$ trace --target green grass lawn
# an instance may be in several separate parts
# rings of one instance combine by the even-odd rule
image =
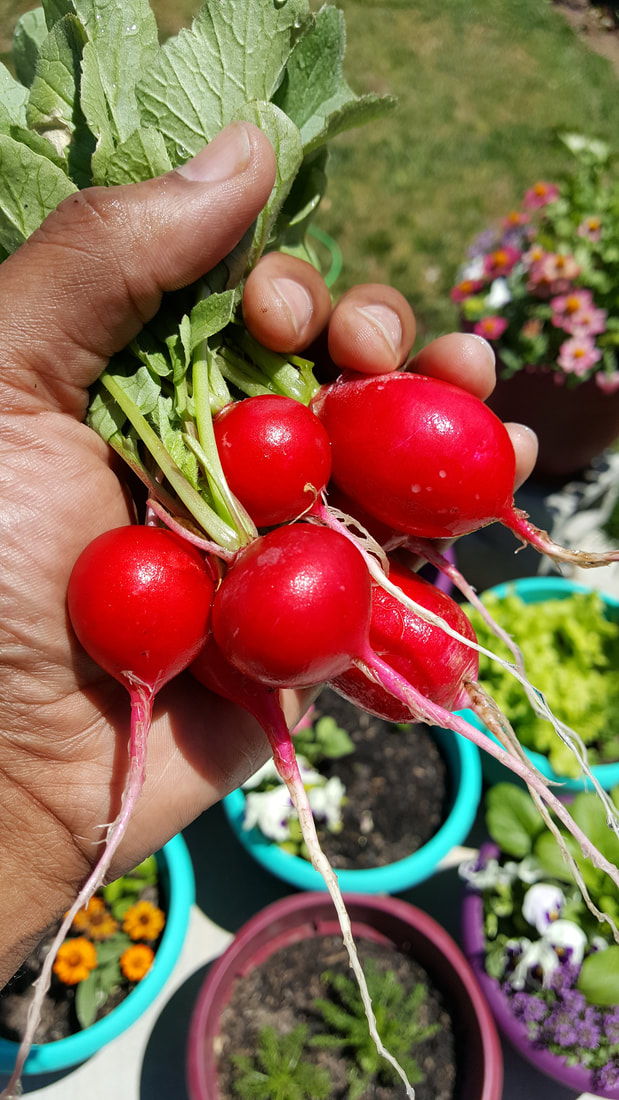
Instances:
[[[616,141],[619,121],[619,83],[609,62],[591,53],[547,0],[417,0],[370,4],[367,0],[341,0],[348,27],[347,77],[357,93],[370,89],[396,94],[400,107],[381,122],[336,139],[331,155],[328,196],[316,221],[340,242],[345,262],[339,289],[359,281],[376,280],[394,283],[416,307],[422,339],[456,326],[457,316],[448,294],[471,237],[518,204],[526,187],[539,178],[550,178],[570,161],[556,137],[557,130],[576,130]]]
[[[540,177],[549,179],[570,161],[555,137],[558,130],[571,129],[613,140],[619,131],[619,83],[609,62],[592,53],[547,0],[390,0],[341,0],[348,27],[347,77],[354,90],[388,92],[398,97],[398,109],[374,124],[336,139],[331,152],[328,195],[317,215],[317,224],[337,239],[344,253],[344,267],[335,291],[361,281],[386,281],[398,287],[415,307],[423,340],[457,325],[457,317],[448,293],[472,236],[519,203],[525,188]],[[152,0],[163,37],[175,32],[198,8],[200,0]],[[20,11],[33,5],[25,0],[0,0],[0,50],[8,49],[11,28]]]

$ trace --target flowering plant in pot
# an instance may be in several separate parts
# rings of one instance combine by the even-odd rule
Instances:
[[[481,796],[481,761],[477,747],[450,731],[409,724],[398,726],[368,714],[326,687],[294,733],[295,748],[322,846],[337,873],[341,890],[360,893],[400,892],[428,878],[453,847],[463,843],[472,826]],[[289,793],[270,763],[224,800],[224,809],[235,834],[252,857],[277,876],[301,889],[325,890],[324,881],[308,860]]]
[[[132,872],[104,887],[77,916],[70,935],[57,954],[52,982],[37,1037],[26,1060],[24,1074],[32,1076],[56,1072],[77,1065],[129,1028],[149,1007],[170,976],[184,943],[195,892],[192,864],[184,839],[179,835]],[[41,967],[44,951],[54,937],[54,928],[11,982],[4,989],[0,998],[0,1073],[9,1073],[14,1065],[34,979]]]
[[[501,1029],[521,1054],[545,1073],[575,1090],[613,1098],[619,1097],[619,947],[613,927],[619,917],[619,892],[601,871],[579,856],[570,868],[555,835],[549,831],[527,792],[512,784],[498,784],[488,790],[485,819],[492,842],[482,846],[479,857],[459,869],[468,886],[463,909],[463,944]],[[571,808],[575,820],[615,863],[619,858],[619,837],[608,828],[604,807],[593,791],[575,794]],[[558,837],[567,840],[559,828]]]
[[[340,1098],[355,1095],[360,1069],[354,1054],[363,1048],[367,1024],[346,996],[339,1000],[340,977],[331,986],[328,1006],[319,968],[326,952],[330,972],[341,964],[344,980],[348,966],[328,898],[324,894],[300,893],[271,904],[251,918],[207,974],[192,1015],[187,1052],[187,1077],[190,1100],[227,1100],[232,1096],[300,1096]],[[397,1013],[403,1031],[408,1031],[424,1081],[418,1081],[417,1096],[443,1100],[456,1094],[473,1100],[500,1100],[503,1080],[501,1049],[493,1019],[462,952],[441,926],[426,914],[399,899],[349,895],[347,899],[354,934],[363,952],[387,970],[390,993],[382,1008]],[[312,1077],[311,1091],[275,1091],[282,1066],[276,1055],[288,1042],[294,1046],[295,1066],[315,1066],[321,1078]],[[372,1083],[372,1094],[384,1098],[403,1095],[402,1082]],[[410,1001],[411,990],[392,996],[405,976],[413,982],[414,1003]],[[437,1012],[441,1027],[427,1029],[426,1009]],[[257,1054],[262,1050],[270,1060],[270,1074],[265,1073]],[[293,982],[290,970],[282,981],[283,966],[291,967],[297,976]],[[415,1027],[407,1016],[417,1015],[421,1005],[422,1013]],[[335,1049],[341,1069],[326,1054]],[[267,1040],[260,1034],[266,1025],[273,1026]],[[322,1004],[315,1006],[316,989]],[[234,1067],[230,1086],[229,1063]],[[325,1073],[330,1073],[330,1084],[325,1084]],[[434,1091],[430,1079],[435,1070]],[[318,1032],[321,1041],[311,1041]]]
[[[530,669],[535,687],[543,693],[553,714],[581,737],[594,778],[606,791],[619,783],[619,600],[610,594],[602,593],[562,577],[536,577],[519,579],[484,591],[481,602],[523,652],[525,668]],[[574,792],[593,785],[583,773],[577,757],[553,729],[550,723],[534,711],[523,687],[505,667],[480,654],[480,677],[514,728],[520,742],[533,764],[549,779],[560,783],[563,791]],[[496,638],[477,610],[467,609],[480,643],[511,662],[514,658],[507,646]],[[482,758],[483,775],[490,782],[518,780],[485,752]],[[483,728],[474,714],[467,712],[468,719]]]
[[[574,133],[561,136],[576,159],[575,172],[555,181],[540,180],[527,189],[520,208],[506,214],[500,225],[483,232],[474,242],[450,295],[459,304],[464,327],[491,340],[497,354],[499,383],[489,403],[502,418],[520,420],[535,429],[541,441],[537,471],[551,475],[577,472],[619,435],[619,180],[612,174],[610,151],[605,144]]]

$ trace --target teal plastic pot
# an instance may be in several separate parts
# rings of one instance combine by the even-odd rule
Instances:
[[[120,1004],[107,1015],[86,1029],[64,1039],[44,1044],[34,1044],[25,1063],[23,1075],[51,1074],[80,1064],[128,1029],[151,1005],[166,983],[179,957],[187,931],[191,907],[195,899],[195,883],[192,864],[188,849],[181,835],[177,835],[156,854],[167,916],[166,925],[151,969]],[[19,1043],[0,1038],[0,1073],[11,1074],[16,1061]]]
[[[426,844],[406,858],[381,867],[357,870],[352,869],[336,870],[341,891],[360,894],[397,894],[429,878],[452,848],[464,842],[474,822],[481,797],[482,777],[480,755],[476,747],[452,731],[433,728],[432,733],[447,762],[453,794],[448,816],[438,831]],[[223,804],[229,822],[238,839],[253,858],[275,876],[302,890],[326,891],[323,880],[308,861],[283,850],[267,838],[256,828],[247,831],[243,827],[245,794],[239,789],[225,798]]]
[[[526,604],[539,603],[549,599],[564,599],[575,593],[585,593],[592,590],[588,587],[558,576],[517,579],[488,589],[487,593],[503,598],[515,592]],[[584,778],[573,778],[557,775],[545,755],[532,750],[525,750],[528,759],[547,779],[561,784],[558,794],[565,792],[571,794],[593,788],[591,782]],[[514,773],[489,754],[482,750],[481,757],[484,780],[491,784],[510,781],[522,786],[526,786]],[[609,790],[619,783],[619,762],[599,765],[592,768],[592,772],[603,789]],[[619,599],[600,591],[609,618],[619,619]],[[471,710],[464,710],[459,714],[478,729],[492,737],[480,719]],[[535,669],[528,672],[535,684]]]

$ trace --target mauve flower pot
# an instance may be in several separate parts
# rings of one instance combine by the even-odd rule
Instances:
[[[400,899],[347,895],[346,902],[355,939],[367,938],[389,944],[414,956],[438,987],[444,990],[459,1027],[466,1033],[462,1046],[467,1060],[460,1070],[460,1100],[500,1100],[503,1086],[503,1063],[501,1046],[492,1016],[463,954],[445,930],[426,914]],[[221,1011],[230,998],[234,982],[282,947],[308,937],[341,934],[331,900],[323,894],[303,893],[284,898],[265,908],[248,921],[208,973],[197,1000],[191,1022],[187,1052],[187,1080],[190,1100],[219,1100],[216,1058]]]
[[[593,1075],[584,1067],[577,1065],[567,1065],[564,1059],[544,1048],[539,1048],[529,1039],[526,1022],[519,1020],[513,1015],[507,995],[503,992],[498,980],[489,976],[484,968],[485,946],[482,894],[466,887],[462,909],[462,940],[464,951],[500,1030],[513,1047],[540,1072],[578,1093],[587,1093],[608,1098],[608,1100],[619,1100],[619,1085],[600,1091],[599,1086],[594,1087]],[[498,850],[495,845],[482,845],[481,856],[497,856]]]
[[[505,380],[498,379],[496,387],[486,404],[504,421],[516,421],[527,425],[536,432],[539,442],[539,453],[533,476],[539,478],[566,478],[577,474],[588,466],[595,457],[612,444],[619,434],[619,390],[612,394],[605,394],[592,378],[573,388],[555,384],[556,373],[538,370],[524,370]]]

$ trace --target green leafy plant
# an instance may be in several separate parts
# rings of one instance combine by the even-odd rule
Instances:
[[[273,1027],[266,1027],[261,1030],[255,1056],[234,1056],[233,1061],[240,1073],[233,1085],[235,1094],[245,1100],[327,1100],[331,1093],[331,1079],[327,1070],[303,1059],[302,1055],[307,1043],[309,1029],[304,1025],[298,1025],[292,1031],[279,1036]]]
[[[488,610],[520,647],[527,667],[535,670],[535,685],[544,695],[552,712],[578,733],[587,747],[589,764],[603,764],[619,759],[619,624],[598,593],[590,591],[528,605],[515,592],[499,598],[491,592],[484,594],[483,601]],[[516,730],[521,744],[546,756],[557,775],[578,776],[580,772],[578,761],[555,733],[550,723],[535,714],[522,687],[507,670],[480,654],[480,678]],[[495,638],[476,610],[467,609],[480,643],[508,660],[514,660],[506,647]]]
[[[478,859],[461,867],[461,875],[483,896],[486,971],[500,982],[515,1016],[526,1023],[530,1038],[538,1045],[592,1070],[595,1085],[603,1089],[619,1084],[619,951],[609,919],[616,925],[619,919],[619,889],[599,870],[583,857],[561,825],[558,834],[572,857],[591,904],[587,904],[557,840],[548,829],[527,792],[511,783],[491,786],[486,797],[486,824],[497,849],[482,851]],[[607,825],[605,810],[595,792],[580,792],[570,806],[572,816],[589,839],[615,864],[619,859],[619,838]],[[617,804],[619,789],[615,788],[611,796]]]
[[[572,388],[593,377],[603,393],[614,393],[619,387],[619,184],[607,144],[574,133],[561,136],[576,159],[576,171],[557,182],[539,181],[527,190],[521,208],[506,215],[499,229],[483,232],[475,241],[451,297],[460,304],[463,318],[478,333],[493,341],[497,352],[501,376],[507,379],[519,371],[537,369],[552,373],[556,382]]]
[[[337,760],[349,755],[355,751],[354,744],[347,731],[338,725],[335,719],[329,715],[323,715],[310,724],[301,724],[295,731],[294,738],[295,748],[298,754],[302,755],[311,765],[317,765],[326,760]]]
[[[328,1027],[327,1033],[314,1036],[310,1041],[312,1046],[339,1050],[352,1061],[349,1077],[349,1100],[359,1100],[372,1083],[393,1083],[398,1080],[391,1065],[380,1056],[368,1033],[363,1007],[356,985],[347,975],[327,971],[322,976],[327,985],[328,998],[315,999],[314,1006]],[[427,995],[427,988],[419,982],[408,992],[393,970],[381,971],[370,959],[366,964],[366,978],[375,1009],[378,1028],[388,1049],[393,1053],[404,1069],[411,1083],[418,1083],[423,1080],[423,1074],[412,1052],[413,1048],[436,1033],[439,1025],[423,1023],[422,1012]]]
[[[308,402],[317,388],[308,362],[265,353],[245,332],[238,310],[244,278],[265,249],[282,249],[318,262],[306,231],[326,188],[326,145],[337,133],[379,116],[394,103],[390,97],[353,94],[342,72],[346,36],[342,12],[327,4],[313,15],[307,0],[206,1],[191,26],[160,46],[156,20],[147,0],[65,0],[45,0],[43,6],[18,20],[13,43],[14,75],[2,64],[0,72],[0,260],[22,244],[62,199],[91,184],[112,185],[147,179],[183,164],[231,120],[249,120],[263,129],[277,152],[277,178],[271,196],[252,230],[223,263],[184,293],[167,296],[155,320],[106,368],[94,390],[87,422],[122,456],[163,508],[192,519],[220,548],[234,552],[255,534],[227,490],[213,437],[211,416],[234,396],[275,391]]]

